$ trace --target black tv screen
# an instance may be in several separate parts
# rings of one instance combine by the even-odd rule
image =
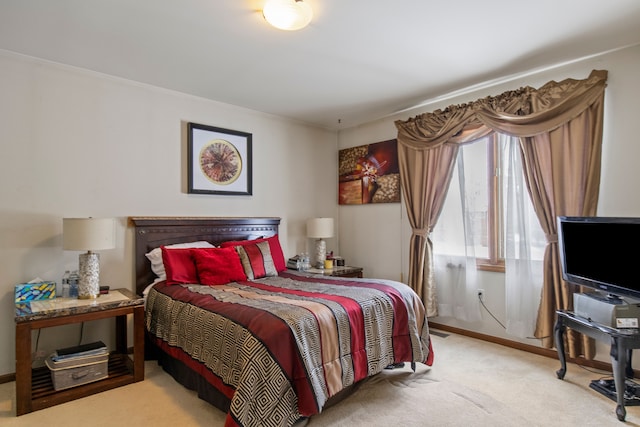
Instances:
[[[589,287],[606,293],[613,297],[629,297],[640,300],[640,277],[638,273],[640,265],[640,252],[636,249],[640,243],[640,218],[622,217],[575,217],[561,216],[557,218],[558,232],[558,239],[563,279],[571,283]]]

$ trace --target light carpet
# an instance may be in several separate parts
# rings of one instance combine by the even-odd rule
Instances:
[[[555,373],[560,363],[556,360],[462,336],[452,334],[448,336],[433,336],[435,360],[432,368],[418,364],[415,374],[409,367],[385,371],[361,384],[353,394],[308,420],[307,427],[349,426],[443,426],[601,426],[631,427],[640,425],[640,406],[627,407],[627,423],[620,423],[615,416],[615,402],[590,389],[589,380],[605,377],[607,373],[595,373],[570,364],[564,380],[557,380]],[[198,398],[195,393],[179,385],[153,361],[146,361],[144,381],[17,417],[15,413],[15,382],[0,384],[0,425],[8,427],[46,426],[51,427],[96,427],[120,425],[133,426],[203,426],[220,427],[224,425],[225,414]]]
[[[502,426],[527,425],[527,421],[498,401],[484,393],[474,390],[452,381],[436,379],[425,365],[417,364],[415,373],[410,370],[407,364],[403,369],[386,370],[362,384],[354,394],[309,420],[307,427],[349,426],[356,425],[379,426],[476,426],[481,425],[501,427]]]

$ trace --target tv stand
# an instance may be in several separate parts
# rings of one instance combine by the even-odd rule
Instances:
[[[590,387],[617,402],[616,413],[618,420],[625,421],[626,415],[625,405],[639,405],[638,401],[634,399],[636,386],[640,395],[640,386],[626,379],[633,379],[634,373],[631,364],[632,349],[640,348],[640,329],[615,329],[576,315],[572,312],[561,310],[556,311],[557,319],[554,330],[554,336],[561,367],[556,373],[558,379],[563,379],[566,373],[566,361],[564,347],[564,334],[567,327],[595,339],[603,341],[609,341],[611,345],[610,354],[614,380],[612,391],[610,384],[601,384],[597,381],[591,383]],[[634,388],[633,397],[629,393],[628,386]]]

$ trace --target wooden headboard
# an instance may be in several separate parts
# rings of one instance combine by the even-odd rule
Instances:
[[[281,218],[271,217],[177,217],[130,217],[129,222],[135,229],[135,258],[134,262],[136,281],[136,294],[141,295],[145,288],[157,278],[151,269],[151,265],[145,254],[155,248],[165,245],[205,240],[216,246],[225,241],[253,239],[272,236],[277,234]]]

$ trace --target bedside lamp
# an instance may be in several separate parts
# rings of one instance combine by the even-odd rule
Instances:
[[[115,248],[115,223],[113,218],[63,218],[63,249],[79,251],[87,250],[87,252],[79,255],[79,271],[78,294],[78,299],[90,299],[99,297],[99,254],[92,251]]]
[[[333,237],[334,226],[334,222],[333,218],[315,218],[307,220],[307,237],[317,239],[315,243],[315,251],[314,266],[318,268],[324,268],[324,262],[326,258],[326,242],[322,239]]]

